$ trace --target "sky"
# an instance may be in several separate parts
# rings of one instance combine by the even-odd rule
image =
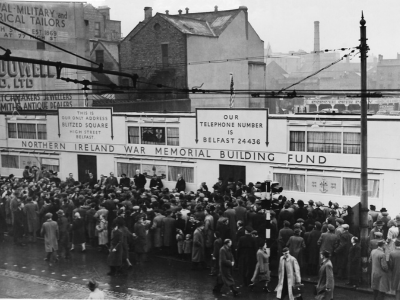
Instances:
[[[110,7],[111,20],[121,20],[123,37],[127,35],[144,17],[144,7],[153,7],[153,15],[158,12],[163,13],[168,9],[170,14],[177,14],[180,8],[184,13],[187,6],[191,12],[213,11],[216,4],[219,10],[236,9],[240,6],[248,6],[249,21],[265,44],[265,49],[270,44],[273,52],[287,52],[301,49],[308,52],[313,51],[314,43],[314,21],[320,21],[320,41],[321,49],[333,49],[345,47],[354,47],[359,45],[361,12],[363,11],[366,22],[368,43],[370,50],[370,56],[381,54],[387,59],[396,58],[398,51],[400,54],[400,24],[398,16],[400,9],[400,0],[394,0],[252,0],[124,0],[87,0],[96,7],[106,5]],[[70,0],[66,2],[75,2]]]

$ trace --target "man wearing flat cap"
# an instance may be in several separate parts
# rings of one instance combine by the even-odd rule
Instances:
[[[373,250],[378,248],[378,244],[382,239],[383,241],[383,233],[381,232],[374,232],[374,238],[369,241],[368,255],[369,254],[373,251],[371,250]],[[385,248],[385,245],[383,245],[383,248]]]
[[[256,254],[258,249],[256,241],[252,236],[251,233],[254,229],[250,226],[245,226],[245,235],[241,237],[238,241],[237,246],[237,254],[239,266],[239,272],[242,277],[243,282],[244,286],[248,286],[251,282],[252,275],[253,275],[256,263]]]
[[[351,238],[354,236],[347,230],[349,230],[349,226],[348,224],[344,224],[342,225],[341,226],[342,230],[340,233],[336,233],[339,238],[339,245],[335,250],[334,252],[336,257],[335,262],[336,263],[335,268],[335,275],[336,273],[338,279],[345,278],[347,274],[347,265],[349,250],[351,246]]]
[[[383,247],[386,243],[382,240],[378,242],[378,248],[373,250],[372,251],[369,260],[372,266],[371,271],[371,288],[373,291],[374,296],[374,300],[384,300],[385,294],[389,292],[390,288],[389,281],[389,276],[388,271],[389,269],[386,260],[386,255]]]
[[[325,250],[331,253],[335,253],[334,252],[339,245],[339,238],[335,233],[335,228],[332,224],[328,224],[328,231],[324,233],[322,233],[317,243],[320,247],[320,252],[321,252]],[[321,259],[320,262],[321,264]]]
[[[344,224],[344,220],[341,218],[336,218],[336,228],[335,233],[338,235],[342,233],[343,233],[343,229],[342,225]]]
[[[44,216],[46,217],[46,222],[43,223],[41,230],[41,235],[44,236],[45,248],[47,255],[45,259],[44,260],[49,262],[50,263],[51,263],[51,259],[54,252],[56,263],[58,259],[56,252],[58,249],[58,242],[59,235],[58,226],[56,222],[52,220],[52,213],[48,213]]]
[[[372,230],[371,230],[369,235],[369,239],[372,240],[374,237],[375,232],[381,232],[383,235],[384,231],[383,229],[384,223],[382,221],[379,220],[375,222],[373,226],[374,226]]]

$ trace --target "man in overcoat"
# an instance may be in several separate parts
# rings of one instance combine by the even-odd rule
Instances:
[[[371,281],[371,288],[373,291],[374,296],[374,300],[383,300],[386,293],[390,291],[389,285],[388,270],[388,266],[386,260],[386,256],[383,247],[386,241],[382,240],[378,242],[378,247],[379,248],[372,250],[369,260],[372,264]]]
[[[308,255],[308,271],[309,275],[316,275],[318,271],[319,259],[319,250],[318,241],[321,235],[321,223],[317,221],[316,220],[314,228],[311,232],[307,240],[306,241],[306,255]]]
[[[290,222],[288,221],[284,221],[283,223],[284,227],[279,231],[278,238],[278,254],[279,258],[283,253],[282,249],[285,248],[288,241],[290,237],[294,235],[294,231],[290,228]]]
[[[58,259],[56,252],[58,249],[58,245],[59,233],[58,226],[56,222],[52,220],[52,213],[48,213],[44,216],[46,217],[46,222],[43,223],[41,230],[41,235],[44,236],[45,248],[46,253],[47,251],[47,257],[43,260],[51,262],[51,258],[54,252],[55,256],[55,260],[57,263]]]
[[[28,241],[31,242],[36,243],[36,238],[37,232],[39,228],[39,211],[38,206],[36,203],[32,202],[32,198],[28,196],[27,201],[27,202],[23,209],[24,210],[27,222],[29,236],[28,237]]]
[[[22,207],[22,203],[20,200],[16,199],[16,203],[17,207],[16,208],[13,212],[13,226],[14,244],[18,245],[19,246],[25,246],[25,244],[21,241],[23,240],[24,228],[25,217],[24,214]]]
[[[390,253],[389,258],[389,262],[388,262],[390,270],[392,271],[392,277],[391,286],[392,290],[394,290],[396,294],[396,300],[400,300],[400,240],[396,238],[395,243],[395,249]]]
[[[320,252],[322,252],[325,250],[329,252],[329,253],[333,253],[335,251],[339,244],[339,238],[335,233],[335,228],[332,224],[328,224],[328,232],[322,233],[320,239],[318,240],[318,244],[320,247]],[[322,263],[321,258],[320,261]]]
[[[321,257],[322,263],[319,272],[319,276],[318,283],[316,288],[317,292],[315,299],[318,300],[329,300],[333,299],[334,282],[334,278],[332,262],[330,260],[330,253],[325,250],[321,253]]]
[[[172,217],[173,213],[172,210],[167,210],[166,215],[167,213],[166,217],[161,220],[161,234],[163,242],[163,245],[168,254],[172,254],[176,247],[175,241],[176,223],[176,219]]]
[[[361,249],[359,241],[360,240],[356,237],[352,237],[351,242],[352,244],[349,250],[348,261],[348,279],[349,281],[345,284],[352,286],[353,288],[357,287],[359,280],[360,282],[361,260]]]
[[[295,299],[292,292],[292,287],[296,285],[301,283],[301,277],[299,264],[295,258],[289,254],[289,250],[286,246],[283,250],[283,255],[280,259],[278,273],[278,284],[275,290],[277,293],[277,299],[283,300],[288,294],[289,300],[293,300]]]
[[[343,232],[339,234],[337,234],[339,238],[339,245],[334,251],[334,252],[336,256],[336,270],[335,274],[336,274],[338,279],[346,277],[347,271],[347,262],[349,250],[351,246],[351,238],[354,236],[348,231],[349,229],[349,225],[347,224],[343,224],[342,227]]]
[[[253,274],[256,263],[256,254],[258,249],[256,241],[252,236],[251,233],[254,230],[249,226],[245,226],[245,235],[241,237],[238,242],[237,249],[237,255],[239,263],[239,272],[242,277],[244,286],[248,286],[251,282],[251,279]]]
[[[136,173],[133,178],[134,182],[135,185],[137,190],[142,189],[143,189],[147,181],[144,175],[140,173],[140,170],[136,170]]]
[[[184,191],[182,192],[184,192],[186,188],[186,183],[182,176],[180,175],[182,174],[178,174],[178,177],[175,188],[176,188],[178,192]]]
[[[69,249],[70,251],[69,244],[70,240],[69,238],[70,224],[63,210],[61,209],[57,212],[58,218],[57,222],[59,231],[59,254],[61,255],[62,250],[64,249],[65,251],[65,259],[69,259],[70,258],[70,254]]]
[[[163,245],[163,240],[161,232],[162,222],[162,221],[165,217],[166,216],[162,215],[158,209],[155,209],[154,211],[155,215],[151,228],[151,229],[153,233],[153,245],[156,250],[161,250],[161,248]]]
[[[193,239],[192,260],[192,269],[196,269],[198,267],[199,263],[203,265],[204,268],[205,266],[205,246],[204,227],[204,223],[200,221],[197,223],[197,227],[193,235]]]
[[[229,223],[231,238],[232,242],[234,246],[236,245],[236,241],[235,241],[237,229],[236,225],[237,223],[236,215],[236,211],[233,208],[233,204],[232,202],[228,202],[227,204],[227,208],[224,213],[223,216],[229,219]]]

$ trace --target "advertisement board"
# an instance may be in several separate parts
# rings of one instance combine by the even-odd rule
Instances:
[[[2,47],[11,51],[11,56],[75,64],[79,63],[77,57],[66,53],[35,39],[27,34],[32,35],[82,56],[86,56],[83,50],[79,53],[79,49],[84,49],[84,31],[76,26],[83,23],[83,3],[51,2],[4,1],[0,2],[0,20],[24,32],[20,32],[3,24],[0,25],[0,42]],[[0,60],[0,111],[29,110],[56,110],[61,107],[83,106],[84,101],[82,93],[77,85],[60,80],[56,78],[56,68],[37,64]],[[77,71],[62,69],[61,77],[77,79]],[[0,54],[5,54],[2,49]]]
[[[196,130],[195,139],[199,148],[216,149],[228,149],[266,151],[269,144],[268,137],[268,109],[196,109]]]
[[[66,142],[76,142],[99,143],[111,143],[114,138],[112,116],[112,108],[59,108],[58,113],[58,134],[61,139]]]

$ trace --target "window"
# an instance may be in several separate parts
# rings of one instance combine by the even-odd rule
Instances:
[[[45,43],[43,42],[38,41],[37,44],[37,50],[45,50]]]
[[[60,168],[59,167],[59,159],[45,158],[41,158],[41,167],[45,167],[46,169],[50,171],[51,170],[55,172],[59,172]]]
[[[171,128],[167,128],[167,145],[175,146],[179,146],[179,128],[177,127],[169,127]]]
[[[20,168],[23,169],[27,166],[31,167],[33,166],[37,166],[39,169],[41,165],[39,158],[38,158],[34,156],[20,156],[19,159],[20,162],[19,163]]]
[[[176,181],[178,177],[178,174],[181,174],[186,183],[194,183],[194,168],[192,167],[184,167],[168,166],[168,181]]]
[[[37,129],[38,139],[45,140],[47,139],[47,128],[46,124],[37,124]]]
[[[18,132],[18,138],[21,139],[36,139],[36,124],[27,124],[19,123],[17,124]]]
[[[29,139],[35,139],[46,140],[47,138],[47,125],[45,124],[22,123],[21,123],[8,123],[8,138]]]
[[[117,165],[117,176],[121,177],[121,174],[126,174],[127,176],[127,177],[131,178],[136,174],[136,170],[140,170],[140,164],[130,163],[122,163],[118,162]]]
[[[17,138],[17,130],[16,123],[9,123],[8,126],[8,137],[11,138]]]
[[[16,155],[1,155],[1,159],[2,167],[5,168],[14,168],[18,169],[19,167],[19,157]]]
[[[165,145],[165,128],[163,127],[141,127],[141,138],[142,144],[148,144]]]
[[[360,196],[361,194],[361,182],[360,178],[343,178],[343,195],[346,196]],[[368,182],[368,197],[375,198],[379,198],[379,180],[375,180],[369,179]]]
[[[290,131],[290,151],[305,151],[305,132],[301,131]]]
[[[104,63],[104,51],[102,50],[97,50],[95,51],[96,59],[96,63]]]
[[[284,190],[289,191],[294,191],[305,192],[305,175],[291,174],[277,173],[275,174],[274,175],[274,180],[280,183],[280,185]]]
[[[307,132],[307,151],[310,152],[335,153],[341,153],[341,133],[337,132]]]
[[[360,133],[344,133],[343,140],[343,153],[346,154],[360,154],[360,143],[361,145],[360,137]]]
[[[162,64],[165,65],[163,66],[168,65],[168,59],[169,53],[168,48],[168,44],[163,44],[161,45],[162,55]]]
[[[153,26],[154,30],[159,31],[161,29],[161,25],[158,23],[157,23]]]
[[[100,22],[95,22],[95,37],[99,37],[101,36],[100,31]]]
[[[139,138],[139,127],[128,127],[128,143],[133,144],[138,144],[140,143]]]

